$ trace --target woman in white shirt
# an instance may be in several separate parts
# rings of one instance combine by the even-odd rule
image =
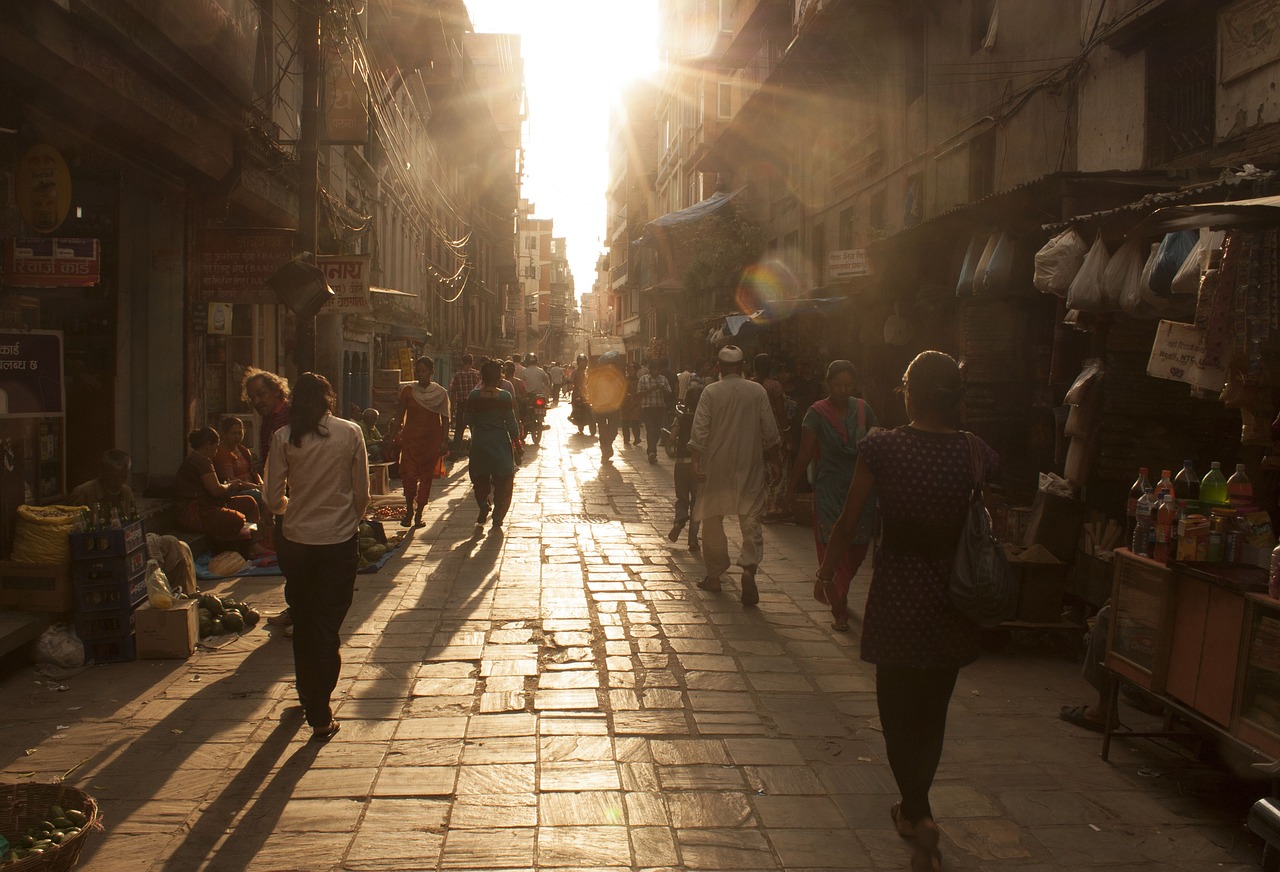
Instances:
[[[323,376],[304,372],[292,390],[289,423],[274,432],[266,466],[264,500],[281,522],[276,541],[278,562],[286,579],[285,594],[292,618],[296,682],[300,700],[315,741],[326,742],[339,731],[330,703],[341,665],[339,631],[352,601],[358,558],[358,525],[369,501],[368,460],[361,426],[336,416],[336,398],[329,382]]]

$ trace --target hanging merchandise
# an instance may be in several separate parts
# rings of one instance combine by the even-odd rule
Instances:
[[[979,290],[991,294],[1008,293],[1011,289],[1015,249],[1015,242],[1006,231],[1001,232],[986,266],[979,277],[975,277],[975,293]]]
[[[1205,334],[1205,363],[1210,366],[1225,365],[1243,374],[1247,381],[1256,385],[1265,370],[1263,351],[1272,339],[1273,325],[1280,321],[1280,305],[1276,300],[1277,270],[1280,266],[1280,228],[1253,232],[1231,232],[1225,238],[1220,268],[1206,273],[1196,305],[1195,321]]]
[[[1139,281],[1126,288],[1119,301],[1121,310],[1134,317],[1142,317],[1146,309],[1143,298],[1143,289],[1148,287],[1149,281],[1158,259],[1160,243],[1153,243],[1150,247],[1149,253],[1141,272]]]
[[[1156,262],[1147,286],[1159,296],[1168,296],[1171,292],[1172,282],[1187,260],[1194,252],[1199,242],[1199,232],[1189,230],[1170,233],[1166,235],[1159,245]]]
[[[1109,261],[1102,277],[1102,293],[1109,308],[1118,309],[1127,291],[1135,289],[1141,294],[1141,280],[1144,260],[1138,240],[1130,240],[1125,242]]]
[[[912,331],[910,322],[900,314],[900,304],[895,302],[894,307],[894,314],[886,320],[883,333],[885,344],[893,346],[904,346],[909,342],[912,336]]]
[[[986,273],[1000,238],[998,234],[993,233],[987,240],[982,253],[976,265],[973,283],[973,293],[978,294],[985,290],[983,285]]]
[[[974,276],[978,261],[982,253],[984,242],[980,236],[976,235],[972,237],[965,256],[956,288],[956,297],[966,297],[972,295],[974,282]]]
[[[1096,312],[1106,311],[1108,307],[1102,289],[1102,281],[1110,256],[1100,234],[1086,255],[1080,269],[1068,288],[1067,303],[1069,308],[1077,311]]]
[[[1198,294],[1204,273],[1210,265],[1216,251],[1219,257],[1225,235],[1225,231],[1214,231],[1204,228],[1199,231],[1198,240],[1192,252],[1186,259],[1171,283],[1171,294],[1180,296]]]
[[[1054,237],[1039,250],[1034,257],[1035,265],[1033,284],[1039,291],[1065,297],[1072,282],[1081,267],[1088,249],[1087,243],[1074,228],[1070,228]]]

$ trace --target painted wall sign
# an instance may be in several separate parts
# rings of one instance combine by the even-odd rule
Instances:
[[[834,250],[828,253],[827,270],[827,277],[828,281],[870,275],[871,269],[865,249]]]
[[[5,241],[4,270],[4,283],[14,287],[38,288],[87,287],[99,284],[101,277],[100,245],[98,239],[84,239],[47,237],[10,239]]]
[[[0,414],[15,417],[42,417],[63,415],[65,408],[63,369],[62,333],[58,331],[0,331]]]
[[[1280,11],[1273,0],[1242,0],[1219,12],[1219,35],[1220,81],[1226,82],[1280,60]]]
[[[274,304],[279,302],[265,282],[277,269],[293,257],[293,231],[285,229],[237,229],[213,228],[200,231],[199,246],[199,293],[201,301],[212,302]]]
[[[323,305],[318,314],[347,314],[372,315],[372,309],[369,291],[370,255],[335,256],[323,255],[317,258],[317,265],[324,273],[327,281],[335,295]]]

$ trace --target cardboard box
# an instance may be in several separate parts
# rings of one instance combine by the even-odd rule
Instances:
[[[186,659],[194,652],[198,637],[198,601],[193,599],[176,601],[173,608],[165,610],[152,608],[148,602],[141,605],[135,613],[137,657],[141,659]]]
[[[74,594],[68,563],[51,564],[10,561],[0,561],[0,608],[35,612],[58,613],[70,611],[74,606]]]

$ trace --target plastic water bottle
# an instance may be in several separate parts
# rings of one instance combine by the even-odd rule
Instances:
[[[1157,510],[1154,527],[1155,537],[1155,543],[1152,556],[1157,562],[1166,563],[1176,552],[1174,548],[1174,531],[1178,514],[1177,507],[1172,493],[1165,493]]]
[[[1211,469],[1202,480],[1200,484],[1200,501],[1205,504],[1223,506],[1228,505],[1229,499],[1226,480],[1221,471],[1221,464],[1215,461],[1211,465]]]
[[[1183,467],[1174,478],[1173,483],[1175,496],[1180,500],[1194,501],[1199,499],[1200,479],[1194,469],[1192,460],[1184,460]]]
[[[1228,498],[1232,506],[1238,510],[1254,505],[1252,484],[1246,473],[1244,464],[1238,462],[1234,473],[1227,480]]]
[[[1136,520],[1136,510],[1138,502],[1145,491],[1151,489],[1151,484],[1148,477],[1148,468],[1140,467],[1138,477],[1130,488],[1126,508],[1126,536],[1130,542],[1133,536]]]
[[[1136,555],[1146,557],[1151,556],[1151,542],[1154,532],[1154,520],[1152,510],[1155,504],[1154,494],[1149,486],[1138,501],[1135,516],[1135,527],[1131,545],[1132,552]]]

